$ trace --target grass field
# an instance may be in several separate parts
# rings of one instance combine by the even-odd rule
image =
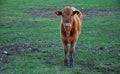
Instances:
[[[118,0],[99,0],[101,1],[95,0],[48,0],[45,1],[41,0],[1,0],[0,3],[0,74],[120,74],[120,1]],[[59,9],[61,9],[66,6],[73,6],[81,10],[83,14],[82,32],[80,36],[79,37],[76,48],[75,67],[71,68],[69,66],[67,67],[62,67],[64,56],[62,44],[60,38],[60,28],[59,30],[60,17],[56,17],[54,14],[54,10]],[[3,53],[6,51],[8,54]]]

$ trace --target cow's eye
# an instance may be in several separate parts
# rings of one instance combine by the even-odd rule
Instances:
[[[73,14],[70,15],[73,16]]]

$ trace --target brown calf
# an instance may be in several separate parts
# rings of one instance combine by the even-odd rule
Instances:
[[[64,9],[60,11],[61,10],[56,10],[55,13],[58,17],[59,16],[61,15],[62,17],[60,25],[61,29],[60,34],[61,32],[61,37],[64,48],[65,57],[64,58],[64,66],[67,66],[68,64],[68,59],[67,55],[68,51],[68,44],[70,44],[70,66],[73,67],[74,65],[74,53],[77,40],[79,35],[81,31],[82,16],[82,13],[78,10],[73,7],[65,7]]]

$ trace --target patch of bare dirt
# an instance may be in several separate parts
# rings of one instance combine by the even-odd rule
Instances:
[[[120,12],[120,9],[82,9],[81,12],[83,13],[83,17],[86,18],[96,17],[100,16],[104,16],[113,15],[117,12]]]
[[[26,8],[25,11],[26,12],[30,14],[31,16],[36,17],[41,17],[54,18],[56,17],[54,13],[55,10],[62,10],[59,8]],[[102,16],[112,15],[116,12],[120,12],[120,9],[80,9],[83,14],[83,18],[89,18],[93,17]]]
[[[9,63],[9,62],[14,60],[13,54],[16,52],[22,52],[20,53],[32,51],[37,51],[38,53],[39,49],[36,47],[31,46],[33,45],[23,44],[13,44],[15,45],[3,46],[0,45],[0,66],[1,64],[0,68],[0,72],[6,69],[5,64]]]
[[[4,46],[0,46],[0,53],[10,55],[12,55],[8,52],[22,52],[35,51],[39,51],[39,49],[38,48],[33,46],[34,45],[26,44],[13,44],[15,45]]]
[[[102,65],[99,63],[92,61],[94,62],[87,62],[83,61],[85,62],[81,61],[79,62],[77,62],[77,64],[83,66],[81,67],[86,67],[90,69],[90,70],[94,70],[98,72],[108,73],[109,72],[113,72],[117,74],[120,72],[119,68],[118,67],[113,65],[114,64],[102,64]]]
[[[95,46],[97,47],[92,48],[93,53],[95,53],[100,52],[98,53],[102,52],[100,53],[109,52],[113,52],[114,50],[119,48],[119,45],[118,47],[114,46],[108,46],[104,47],[100,46]],[[117,51],[119,51],[118,49]]]
[[[53,8],[39,8],[41,9],[37,8],[27,8],[26,10],[25,8],[25,12],[29,13],[31,16],[36,17],[41,17],[54,18],[55,17],[54,13],[55,9]]]

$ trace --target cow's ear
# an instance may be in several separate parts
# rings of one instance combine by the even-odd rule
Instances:
[[[55,14],[58,16],[62,15],[62,12],[58,10],[57,11],[56,9]]]
[[[77,16],[80,12],[77,10],[75,11],[73,11],[73,15],[76,15],[77,13]]]

